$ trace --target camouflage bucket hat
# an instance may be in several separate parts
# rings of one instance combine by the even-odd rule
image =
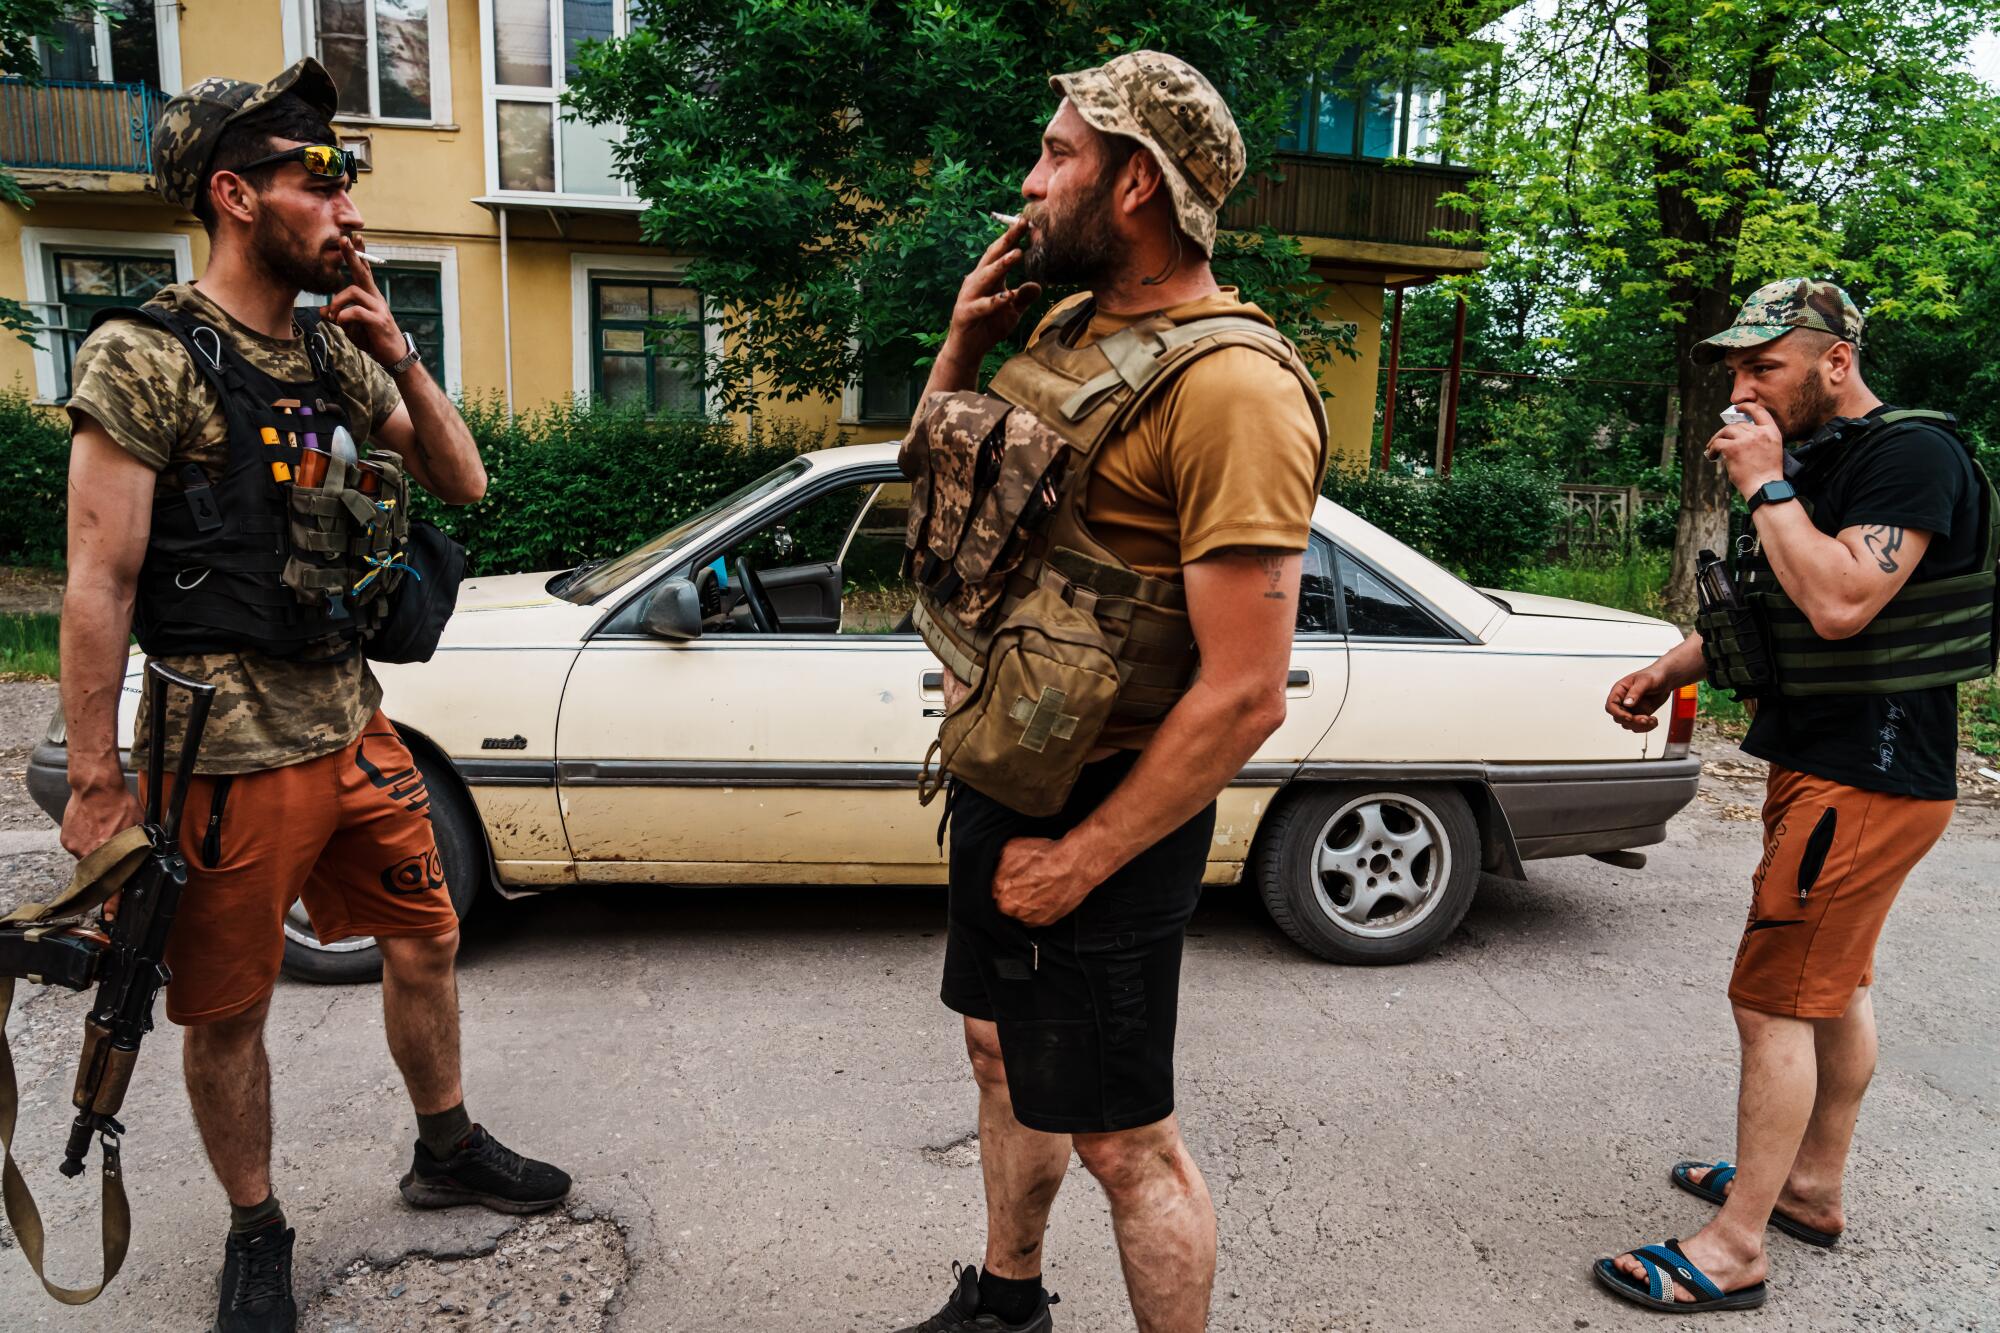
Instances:
[[[1242,138],[1225,101],[1207,79],[1185,61],[1157,51],[1143,50],[1122,54],[1104,65],[1051,77],[1051,87],[1071,100],[1084,120],[1100,132],[1133,138],[1150,151],[1159,164],[1172,196],[1179,225],[1205,253],[1212,254],[1219,210],[1244,173],[1246,157]]]
[[[205,183],[209,165],[224,128],[239,117],[269,104],[282,94],[293,93],[331,120],[337,109],[337,89],[328,72],[311,57],[299,60],[264,85],[221,77],[204,78],[170,100],[162,110],[152,140],[156,188],[165,201],[191,211]]]
[[[1730,327],[1695,345],[1692,354],[1697,363],[1711,364],[1721,359],[1728,350],[1764,344],[1797,329],[1815,329],[1860,346],[1864,320],[1857,307],[1841,287],[1828,282],[1803,278],[1779,280],[1757,290],[1746,302]]]

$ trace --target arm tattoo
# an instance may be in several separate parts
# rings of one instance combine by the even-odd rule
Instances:
[[[1864,546],[1876,560],[1881,571],[1886,574],[1893,574],[1900,569],[1896,556],[1904,541],[1905,531],[1902,527],[1883,525],[1872,525],[1864,535]]]
[[[1263,595],[1268,600],[1288,600],[1287,594],[1281,589],[1284,563],[1283,558],[1269,555],[1259,555],[1257,560],[1267,579],[1267,589]]]

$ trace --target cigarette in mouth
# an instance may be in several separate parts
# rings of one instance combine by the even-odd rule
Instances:
[[[352,258],[361,260],[363,263],[372,267],[372,258],[356,246],[352,251]]]
[[[1019,214],[1009,214],[996,211],[989,211],[987,215],[991,218],[1009,227],[1014,225],[1021,219]]]

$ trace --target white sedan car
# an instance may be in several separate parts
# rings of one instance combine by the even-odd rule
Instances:
[[[627,554],[578,570],[470,579],[432,662],[379,668],[386,701],[428,780],[443,861],[461,915],[486,884],[509,897],[595,883],[730,884],[943,883],[938,805],[919,807],[914,783],[943,709],[940,666],[908,624],[909,592],[897,573],[909,493],[889,444],[803,455]],[[1694,794],[1700,768],[1688,755],[1694,690],[1677,697],[1672,722],[1643,738],[1616,728],[1601,708],[1610,684],[1679,641],[1666,622],[1581,603],[1473,588],[1368,523],[1321,499],[1307,556],[1284,723],[1222,794],[1207,882],[1250,880],[1284,933],[1321,958],[1348,963],[1406,962],[1436,947],[1464,916],[1482,870],[1521,878],[1526,859],[1590,853],[1630,866]],[[378,974],[380,956],[367,940],[321,945],[301,907],[288,922],[287,970],[310,980],[362,980]],[[57,819],[66,795],[60,715],[31,761],[29,786]],[[129,741],[141,662],[133,658],[121,724]]]

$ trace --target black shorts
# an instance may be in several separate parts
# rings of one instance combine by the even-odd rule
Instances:
[[[1185,927],[1198,900],[1215,821],[1214,804],[1159,841],[1092,891],[1076,910],[1048,927],[1032,928],[998,911],[990,888],[1004,843],[1016,837],[1059,838],[1084,820],[1129,772],[1138,755],[1130,751],[1087,766],[1062,812],[1051,817],[1029,817],[960,784],[951,813],[949,924],[941,997],[948,1007],[968,1017],[996,1022],[1016,1119],[1029,1128],[1056,1133],[1113,1132],[1155,1123],[1173,1111],[1173,1052]]]

